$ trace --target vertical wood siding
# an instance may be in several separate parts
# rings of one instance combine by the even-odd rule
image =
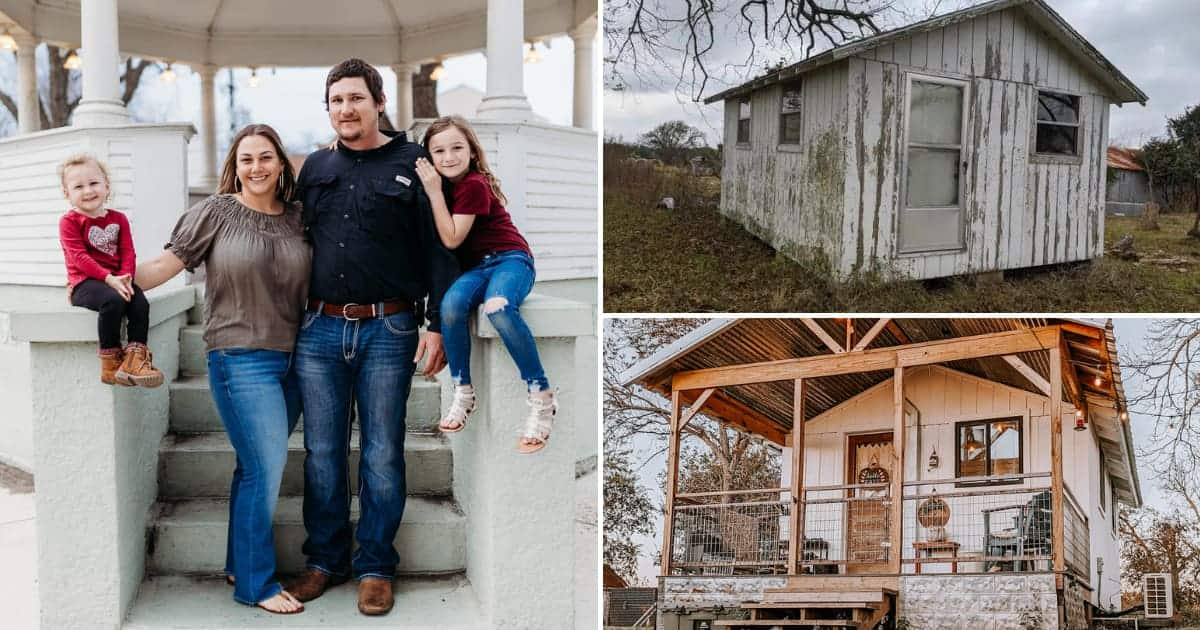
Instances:
[[[853,234],[855,247],[844,249],[839,269],[843,272],[895,259],[898,272],[911,277],[926,278],[981,271],[1008,269],[1087,259],[1101,255],[1103,246],[1104,168],[1108,100],[1101,85],[1070,57],[1067,51],[1015,8],[923,33],[896,45],[880,47],[850,61],[848,69],[850,122],[844,233]],[[963,144],[967,163],[962,199],[965,225],[964,248],[960,251],[898,255],[895,219],[900,211],[903,181],[906,86],[908,72],[969,79],[967,134]],[[1030,159],[1036,102],[1036,88],[1060,89],[1080,96],[1080,164],[1045,163]]]
[[[827,251],[840,274],[876,267],[910,277],[925,278],[1082,260],[1102,255],[1105,196],[1105,156],[1109,102],[1105,88],[1056,41],[1016,7],[938,29],[872,49],[858,56],[805,75],[804,154],[783,154],[777,146],[780,87],[772,85],[752,93],[752,150],[736,148],[737,101],[727,101],[722,210],[787,255],[798,244],[814,243]],[[962,142],[966,166],[961,200],[965,227],[963,249],[954,251],[899,255],[897,232],[904,176],[907,81],[909,72],[967,80],[967,132]],[[1080,95],[1080,164],[1051,163],[1031,158],[1037,88],[1060,90]],[[834,125],[844,125],[844,187],[812,205],[809,196],[828,187],[815,185],[810,160],[814,142]],[[812,108],[830,96],[842,100],[837,106]],[[809,221],[814,204],[822,221]],[[831,232],[829,218],[838,219]]]
[[[845,75],[844,64],[834,64],[802,77],[802,132],[800,145],[780,147],[779,115],[782,86],[774,85],[752,94],[751,140],[748,147],[737,145],[738,99],[725,100],[725,133],[721,212],[740,222],[752,233],[788,255],[803,259],[818,253],[834,263],[840,257],[844,168]]]

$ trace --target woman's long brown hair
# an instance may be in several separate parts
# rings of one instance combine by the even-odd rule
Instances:
[[[490,168],[477,136],[469,124],[463,117],[456,115],[450,115],[438,118],[431,124],[425,133],[423,141],[424,148],[428,151],[430,140],[436,135],[452,127],[458,129],[467,140],[469,149],[473,155],[468,169],[482,174],[486,179],[493,194],[505,207],[509,202],[500,189],[500,181],[493,173]]]
[[[250,124],[241,129],[234,138],[223,164],[220,182],[217,194],[233,194],[241,191],[240,183],[237,178],[237,151],[241,141],[248,136],[261,136],[267,138],[272,144],[283,169],[276,187],[277,198],[286,203],[294,201],[296,192],[295,175],[293,169],[277,133],[271,126],[264,124]]]

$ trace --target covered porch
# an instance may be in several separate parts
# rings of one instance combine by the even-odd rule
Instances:
[[[896,594],[905,578],[932,576],[944,581],[1011,576],[1044,582],[1057,599],[1087,599],[1093,579],[1091,529],[1108,527],[1088,513],[1093,490],[1083,469],[1064,472],[1064,436],[1073,444],[1096,443],[1104,457],[1131,462],[1125,402],[1111,329],[1094,322],[1053,319],[851,319],[762,319],[714,321],[635,367],[623,377],[671,398],[661,579],[664,591],[684,609],[703,603],[694,593],[724,589],[747,603],[755,620],[758,605],[806,592]],[[746,487],[714,492],[680,492],[679,457],[687,426],[703,415],[736,426],[779,450],[781,476],[776,487]],[[1139,501],[1134,473],[1112,466],[1113,492],[1129,502]],[[1072,457],[1085,450],[1071,446]]]

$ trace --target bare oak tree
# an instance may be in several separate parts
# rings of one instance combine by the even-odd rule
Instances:
[[[605,60],[610,87],[623,86],[626,72],[637,75],[646,72],[647,67],[669,68],[682,86],[688,87],[692,101],[704,96],[714,69],[723,63],[713,55],[726,39],[742,38],[746,43],[745,66],[757,68],[763,65],[757,55],[761,49],[770,54],[786,54],[796,61],[811,54],[817,46],[836,46],[852,39],[880,32],[879,14],[891,6],[891,0],[607,0],[604,9],[604,34],[608,55]]]
[[[1200,319],[1160,319],[1150,323],[1143,345],[1126,353],[1123,365],[1139,383],[1138,389],[1127,392],[1127,401],[1132,412],[1155,422],[1150,444],[1138,450],[1140,454],[1155,472],[1169,478],[1178,472],[1190,476],[1200,470]]]

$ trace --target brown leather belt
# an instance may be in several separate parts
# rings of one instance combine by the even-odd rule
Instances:
[[[318,311],[328,316],[343,318],[349,320],[369,319],[388,316],[402,312],[413,312],[413,303],[401,301],[389,301],[367,304],[333,304],[314,299],[309,299],[307,307],[309,311]]]

